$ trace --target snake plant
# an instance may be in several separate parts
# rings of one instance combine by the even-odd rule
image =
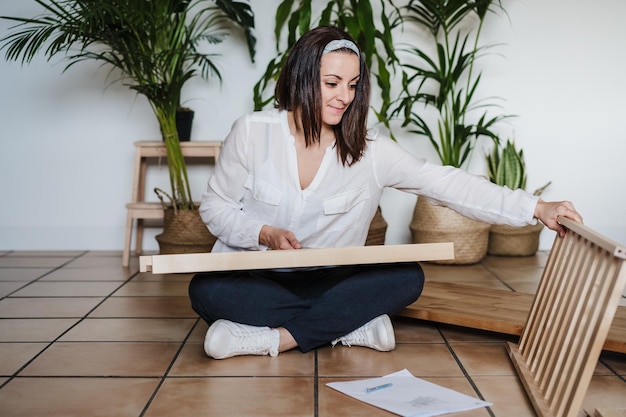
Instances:
[[[487,168],[489,180],[496,184],[507,187],[513,190],[519,188],[525,191],[527,180],[527,175],[523,149],[517,150],[514,143],[508,139],[505,146],[498,145],[494,147],[491,153],[486,155]],[[534,191],[533,195],[540,196],[543,192],[552,182],[549,182]]]
[[[513,190],[518,188],[525,189],[527,180],[526,167],[524,157],[523,150],[517,151],[513,142],[508,139],[504,147],[494,146],[493,150],[491,154],[486,155],[488,174],[489,180],[494,183],[499,185],[506,186]]]
[[[220,74],[212,59],[217,55],[203,52],[208,45],[220,43],[232,28],[242,29],[245,35],[251,60],[254,56],[255,38],[252,33],[254,26],[254,15],[249,5],[239,1],[227,0],[33,0],[44,9],[43,14],[32,18],[1,16],[16,23],[0,41],[0,49],[5,49],[5,58],[10,61],[19,61],[23,64],[31,62],[36,54],[43,53],[48,59],[61,54],[68,62],[66,69],[82,61],[99,61],[111,69],[110,75],[119,76],[122,83],[147,98],[157,119],[166,146],[173,207],[183,209],[194,209],[185,162],[181,150],[175,120],[176,111],[180,104],[181,89],[188,80],[197,75],[205,79],[215,76],[221,81]]]

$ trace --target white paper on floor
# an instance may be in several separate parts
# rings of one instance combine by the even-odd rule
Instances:
[[[406,368],[405,369],[382,377],[344,382],[331,382],[326,385],[356,399],[405,417],[427,417],[489,406],[493,404],[481,400],[432,383],[413,376]]]

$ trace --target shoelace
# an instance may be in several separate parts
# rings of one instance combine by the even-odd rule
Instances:
[[[352,347],[352,344],[360,345],[364,344],[367,340],[366,331],[364,328],[358,328],[349,334],[341,337],[330,343],[333,348],[337,343],[342,342],[345,346]]]
[[[237,350],[245,352],[269,352],[271,344],[270,342],[268,330],[244,331],[237,329],[235,335],[237,338]]]

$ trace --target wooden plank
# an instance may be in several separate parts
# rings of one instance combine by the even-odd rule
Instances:
[[[418,261],[428,261],[453,259],[454,255],[453,243],[435,243],[332,248],[308,249],[281,251],[257,251],[164,255],[140,256],[140,272],[167,273],[183,273],[217,271],[307,267],[386,263]]]
[[[514,335],[520,335],[532,304],[533,296],[516,292],[449,283],[429,282],[427,277],[424,289],[419,299],[399,313],[399,315],[425,320]]]
[[[401,316],[482,330],[497,332],[517,336],[521,335],[535,295],[530,294],[451,283],[431,282],[427,281],[421,296],[417,301],[397,314]],[[617,310],[604,345],[603,350],[626,353],[626,306],[620,306]]]

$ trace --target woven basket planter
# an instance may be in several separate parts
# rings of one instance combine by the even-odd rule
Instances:
[[[504,225],[492,225],[490,229],[489,235],[488,254],[502,256],[530,256],[535,254],[538,250],[539,246],[540,234],[544,226],[539,221],[538,224],[519,227]]]
[[[163,254],[205,253],[211,251],[216,239],[208,230],[201,218],[198,210],[176,210],[169,207],[164,210],[164,227],[163,232],[155,237],[159,245],[161,255]]]
[[[454,246],[454,260],[435,261],[434,263],[443,264],[471,264],[476,263],[483,259],[487,253],[490,225],[486,223],[467,218],[446,207],[435,206],[431,204],[424,198],[418,198],[410,228],[412,235],[413,243],[430,243],[453,242]]]
[[[388,225],[382,214],[381,208],[379,206],[371,222],[365,244],[366,246],[379,245],[384,245],[385,241],[386,232]]]

